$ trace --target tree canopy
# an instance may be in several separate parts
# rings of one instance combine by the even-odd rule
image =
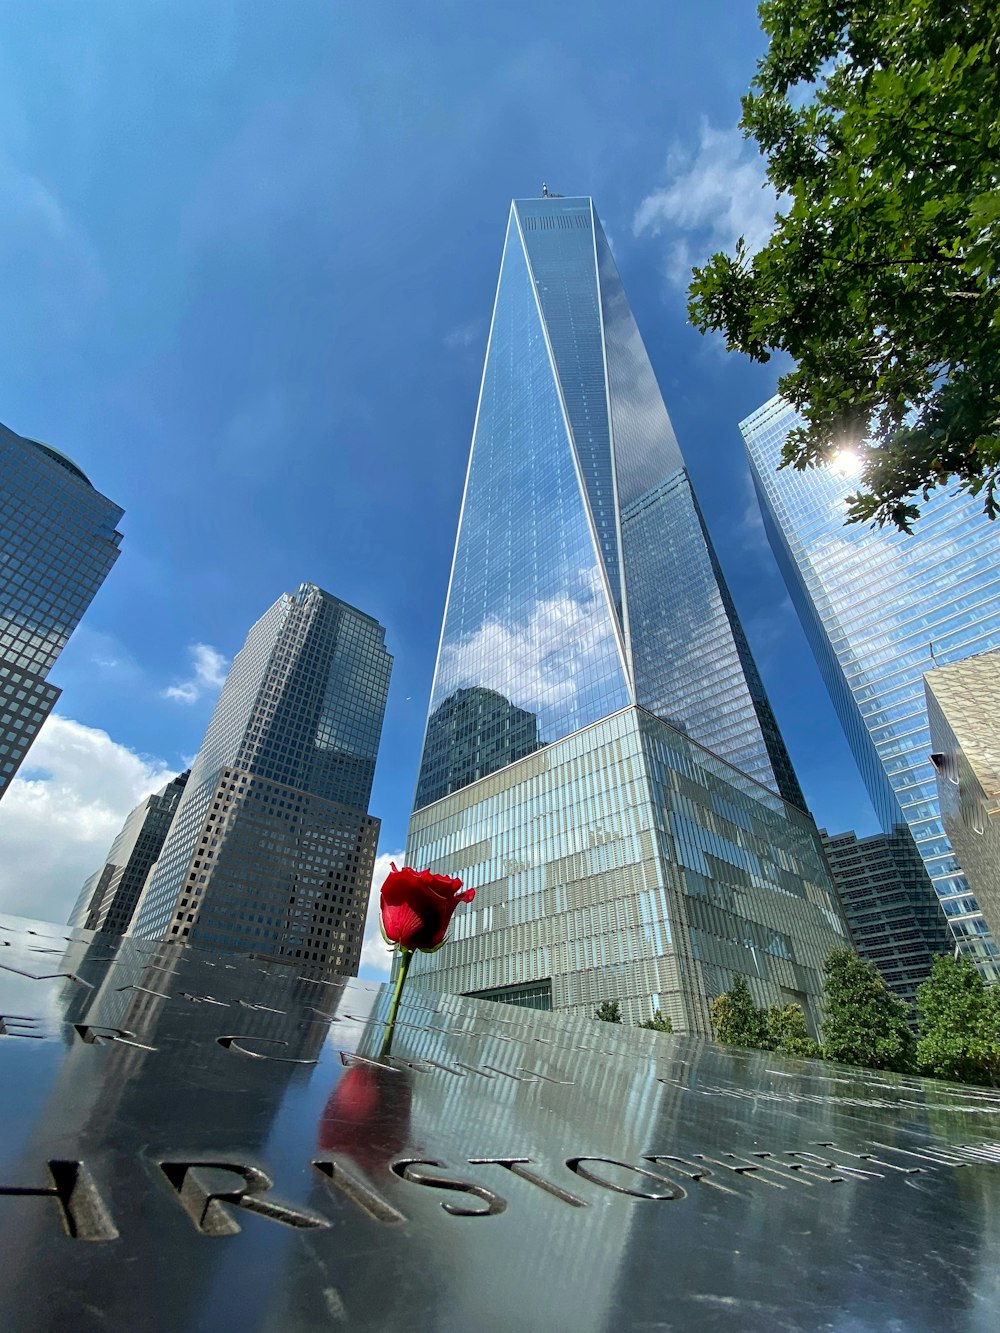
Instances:
[[[764,1048],[766,1034],[764,1014],[755,1003],[750,993],[746,979],[740,973],[733,973],[732,984],[729,991],[717,997],[711,1004],[711,1022],[715,1037],[722,1044],[751,1048]]]
[[[766,1047],[779,1054],[809,1058],[822,1058],[822,1049],[807,1031],[804,1012],[799,1005],[793,1003],[783,1007],[771,1006],[764,1012]]]
[[[638,1024],[639,1028],[655,1031],[668,1034],[673,1032],[673,1026],[672,1021],[669,1016],[665,1016],[657,1009],[650,1020],[645,1021]]]
[[[805,419],[786,441],[783,463],[802,468],[834,459],[845,448],[859,455],[861,489],[848,501],[848,520],[892,524],[908,531],[933,487],[952,481],[981,498],[991,519],[1000,511],[1000,108],[1000,6],[990,0],[766,0],[758,8],[769,46],[743,104],[742,127],[767,159],[767,175],[782,204],[771,239],[755,256],[740,239],[735,257],[717,254],[694,273],[689,309],[697,328],[724,332],[728,346],[762,362],[779,349],[792,357],[796,366],[779,380],[779,389]]]
[[[825,984],[825,1013],[822,1032],[824,1054],[830,1059],[871,1068],[905,1072],[913,1068],[914,1038],[908,1024],[908,1006],[890,992],[878,970],[872,962],[862,959],[847,948],[832,951],[824,964]]]
[[[917,1058],[922,1070],[936,1077],[986,1085],[1000,1085],[1000,988],[987,986],[974,966],[967,961],[943,957],[935,962],[929,978],[917,991],[918,1031]]]
[[[711,1020],[716,1039],[722,1044],[773,1051],[780,1054],[811,1058],[821,1058],[823,1051],[809,1034],[802,1009],[796,1004],[762,1009],[753,1001],[746,978],[734,972],[730,990],[716,998],[711,1004]]]
[[[617,1000],[603,1002],[596,1008],[594,1016],[597,1020],[613,1023],[622,1024],[622,1019],[620,1005]]]

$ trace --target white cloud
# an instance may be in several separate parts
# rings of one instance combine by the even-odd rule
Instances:
[[[113,741],[108,734],[55,714],[44,723],[21,771],[0,802],[0,910],[60,923],[66,921],[85,879],[99,867],[130,810],[147,794],[162,787],[176,772],[159,759],[142,756]]]
[[[687,287],[692,265],[703,262],[715,251],[734,252],[737,240],[742,236],[753,254],[768,241],[780,202],[766,179],[762,157],[737,127],[718,131],[702,120],[697,149],[693,153],[677,145],[668,153],[666,183],[643,199],[636,212],[633,225],[634,233],[668,237],[666,272],[672,283]]]
[[[379,927],[380,890],[394,862],[401,867],[404,863],[404,852],[380,854],[376,859],[365,925],[360,967],[360,975],[367,979],[383,979],[389,976],[392,953],[382,938]]]
[[[476,319],[463,325],[454,328],[446,334],[443,340],[446,348],[451,351],[466,351],[482,340],[484,335],[482,319]]]
[[[576,594],[537,600],[519,623],[504,624],[499,618],[489,617],[477,631],[443,647],[435,687],[436,704],[463,686],[479,686],[500,692],[514,705],[535,713],[573,703],[581,686],[585,686],[616,653],[612,624],[598,571],[580,570]]]
[[[161,692],[161,697],[192,705],[205,693],[217,691],[225,682],[228,659],[220,652],[208,644],[196,643],[189,646],[192,663],[193,673],[191,677],[168,687]]]

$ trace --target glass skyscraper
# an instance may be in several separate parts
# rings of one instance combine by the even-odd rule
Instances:
[[[516,200],[509,220],[432,695],[416,802],[418,808],[520,757],[627,705],[640,705],[801,808],[802,795],[705,528],[672,427],[599,220],[588,198]],[[495,699],[464,722],[464,753],[458,758],[453,714],[470,690]]]
[[[141,898],[130,935],[185,940],[350,974],[357,971],[380,822],[367,814],[392,662],[384,644],[384,628],[370,617],[309,583],[283,596],[253,626],[228,675],[157,862]]]
[[[189,769],[175,777],[158,792],[147,797],[131,811],[110,849],[103,865],[86,879],[69,920],[69,925],[121,935],[127,930],[149,873],[158,858],[190,774]]]
[[[932,889],[922,858],[907,827],[901,823],[891,832],[859,838],[851,831],[831,836],[821,829],[824,847],[836,889],[858,954],[877,965],[888,987],[909,1005],[915,1001],[917,987],[926,981],[935,960],[953,949],[949,928]]]
[[[771,1003],[785,994],[816,998],[824,952],[843,937],[817,838],[697,505],[679,448],[600,222],[588,198],[544,197],[511,205],[408,843],[408,861],[460,874],[478,889],[475,908],[462,916],[454,943],[416,964],[427,983],[573,1009],[614,997],[635,1017],[660,1004],[682,1028],[706,1031],[708,998],[729,986],[732,970],[748,972]]]
[[[115,529],[124,511],[96,490],[82,471],[70,460],[50,446],[19,436],[0,424],[0,798],[62,692],[48,682],[47,675],[118,556],[121,533]]]
[[[987,978],[1000,978],[997,949],[942,826],[923,681],[925,671],[1000,646],[1000,525],[988,521],[977,498],[939,488],[927,501],[913,534],[844,523],[846,498],[855,488],[856,459],[846,450],[831,467],[778,471],[783,441],[799,420],[792,407],[775,397],[741,423],[768,537],[880,821],[887,834],[904,821],[912,832],[960,951],[975,960]]]

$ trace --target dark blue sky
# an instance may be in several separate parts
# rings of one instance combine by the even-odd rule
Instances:
[[[215,698],[211,684],[186,704],[163,691],[192,677],[192,644],[209,645],[229,659],[254,619],[282,592],[308,579],[381,618],[396,661],[373,803],[387,852],[402,847],[412,794],[509,199],[550,189],[595,197],[708,521],[817,822],[873,831],[869,805],[759,527],[736,422],[773,392],[776,370],[751,366],[687,326],[683,274],[691,261],[767,223],[758,157],[734,129],[762,40],[751,3],[469,3],[296,0],[283,4],[122,0],[13,0],[0,15],[0,421],[68,452],[126,512],[122,556],[52,675],[65,688],[59,711],[160,767],[177,767],[196,750]]]

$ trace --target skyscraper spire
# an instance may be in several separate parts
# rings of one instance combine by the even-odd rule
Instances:
[[[544,186],[542,198],[515,201],[510,210],[407,848],[408,863],[460,876],[478,890],[475,904],[456,926],[453,943],[414,964],[424,984],[537,1006],[586,1010],[616,999],[630,1022],[662,1009],[682,1030],[708,1032],[708,1001],[730,985],[733,970],[747,973],[762,1003],[801,1002],[816,1021],[823,959],[844,937],[820,847],[694,496],[685,464],[591,199],[552,196]]]
[[[482,727],[477,744],[465,745],[450,770],[445,756],[456,748],[451,720],[457,691],[485,690],[506,701],[513,719],[528,713],[536,719],[536,747],[568,734],[630,703],[646,708],[796,805],[803,805],[801,793],[708,535],[668,416],[605,236],[590,199],[551,197],[544,186],[542,199],[515,201],[511,207],[438,658],[417,797],[418,807],[525,754],[524,723],[516,723],[517,745],[507,748],[496,705],[467,718],[466,733]]]

